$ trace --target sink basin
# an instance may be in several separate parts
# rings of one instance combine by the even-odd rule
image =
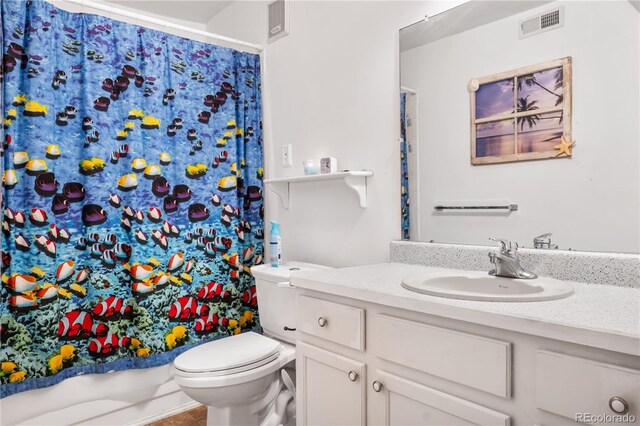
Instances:
[[[523,279],[516,279],[491,276],[484,272],[450,271],[439,271],[404,278],[402,283],[403,287],[411,291],[440,297],[469,300],[503,302],[526,302],[554,300],[570,296],[574,291],[573,286],[566,282],[551,278]]]

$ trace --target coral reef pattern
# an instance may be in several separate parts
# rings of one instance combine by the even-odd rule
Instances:
[[[406,93],[401,93],[400,97],[401,115],[401,146],[400,144],[401,155],[401,235],[402,240],[410,240],[410,210],[408,168],[406,133]]]
[[[90,14],[69,13],[41,0],[2,0],[2,90],[3,94],[2,281],[0,372],[2,396],[55,384],[73,375],[156,366],[172,361],[179,353],[200,343],[250,330],[260,330],[254,282],[249,267],[262,262],[263,243],[261,94],[259,56],[192,40]]]

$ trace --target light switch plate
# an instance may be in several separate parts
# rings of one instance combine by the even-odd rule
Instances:
[[[290,167],[293,165],[292,158],[292,146],[293,145],[289,144],[287,145],[283,145],[282,150],[282,165],[285,167]]]

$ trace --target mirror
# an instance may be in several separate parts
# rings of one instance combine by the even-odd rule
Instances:
[[[402,236],[404,240],[484,245],[492,245],[488,237],[509,238],[528,248],[640,253],[640,14],[637,1],[471,1],[400,30],[401,101],[401,180]],[[549,233],[553,236],[540,238],[534,245],[534,237]]]

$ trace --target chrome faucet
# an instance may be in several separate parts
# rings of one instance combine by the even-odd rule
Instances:
[[[518,256],[518,244],[509,240],[491,237],[488,239],[499,242],[500,250],[498,253],[494,252],[490,252],[489,255],[490,260],[495,266],[495,268],[488,272],[491,275],[502,277],[516,278],[521,279],[533,279],[537,278],[537,275],[531,272],[525,271],[520,264]]]
[[[551,241],[551,237],[552,233],[547,233],[538,236],[534,238],[534,248],[537,249],[558,249],[558,245],[556,244],[552,244]]]

